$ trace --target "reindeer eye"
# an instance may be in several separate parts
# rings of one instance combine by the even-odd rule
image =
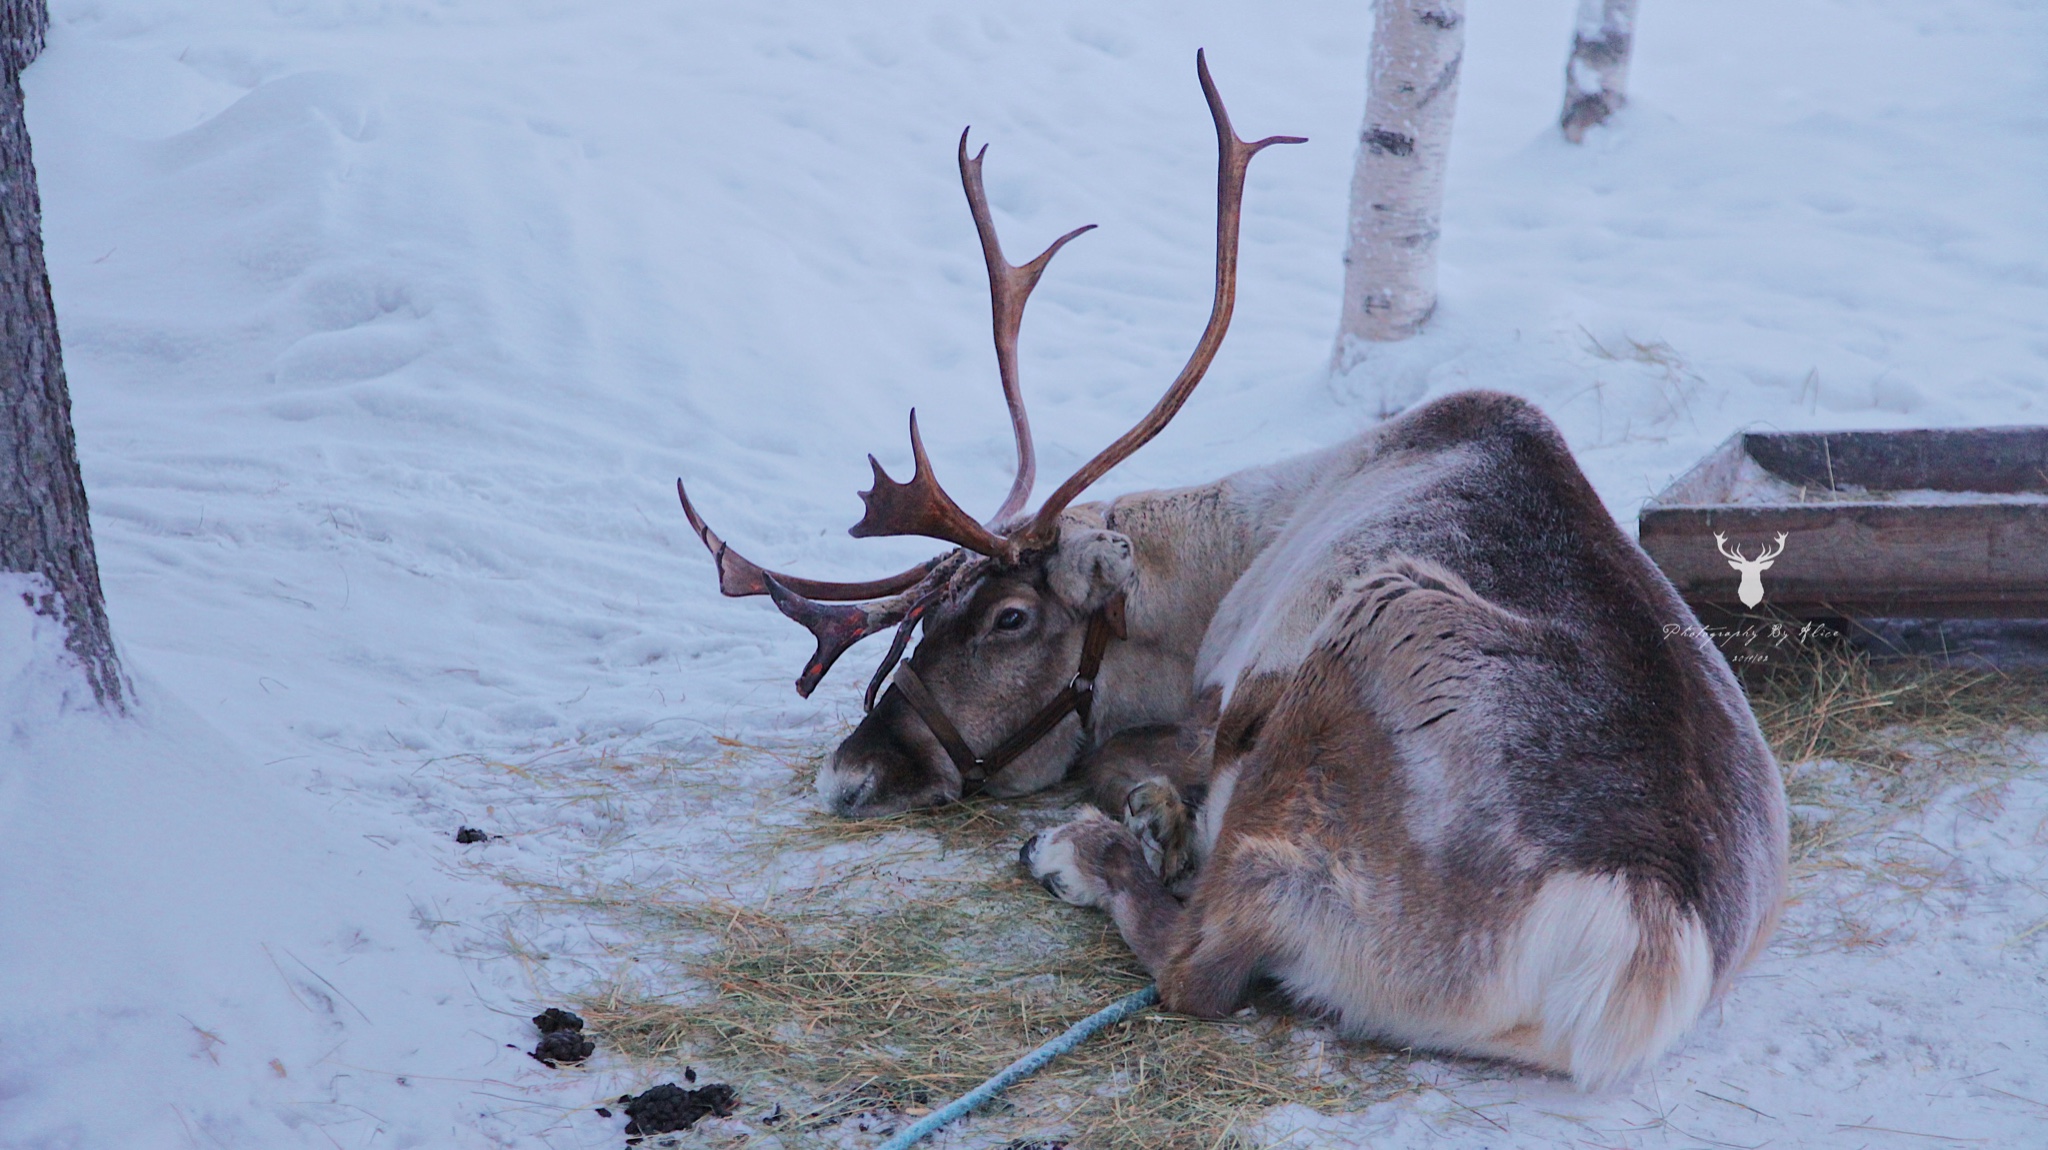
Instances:
[[[1012,606],[1005,608],[999,612],[994,621],[994,628],[999,631],[1015,631],[1023,628],[1029,620],[1028,612],[1021,608]]]

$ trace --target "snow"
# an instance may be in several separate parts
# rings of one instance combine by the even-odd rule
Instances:
[[[2048,501],[2048,490],[1988,491],[1951,488],[1915,488],[1875,487],[1847,482],[1828,484],[1796,483],[1766,468],[1746,450],[1739,450],[1730,458],[1703,465],[1662,492],[1658,501],[1663,506],[1729,505],[1772,506],[1813,503],[1872,502],[1927,506],[1953,506],[1999,504],[2037,504]],[[2036,488],[2048,488],[2048,475],[2035,482]]]
[[[58,627],[22,611],[0,612],[9,659],[31,652],[2,694],[12,726],[4,788],[9,866],[0,894],[0,968],[17,1017],[0,1070],[0,1096],[7,1098],[0,1142],[10,1146],[316,1145],[324,1131],[360,1144],[377,1124],[400,1145],[473,1145],[495,1132],[465,1095],[533,1063],[493,1038],[506,1028],[455,961],[420,945],[412,900],[464,900],[406,856],[364,836],[365,819],[344,817],[299,787],[282,786],[180,701],[173,686],[141,675],[142,713],[125,722],[64,705],[47,670],[65,659]],[[444,1073],[458,1067],[468,1091],[410,1083],[411,1074]]]
[[[504,889],[454,855],[452,819],[516,810],[516,786],[478,789],[447,764],[561,745],[639,749],[725,736],[814,740],[857,710],[860,655],[806,703],[789,688],[810,641],[761,602],[723,601],[671,494],[679,474],[722,535],[763,564],[845,579],[895,570],[930,552],[913,541],[849,540],[868,450],[906,475],[905,411],[915,405],[940,474],[968,508],[992,508],[1008,484],[1008,436],[987,344],[986,285],[951,161],[960,127],[990,145],[987,186],[1013,259],[1083,222],[1103,225],[1061,253],[1035,297],[1022,346],[1045,489],[1135,420],[1180,366],[1207,314],[1214,154],[1191,60],[1204,45],[1241,135],[1306,134],[1251,166],[1236,322],[1210,377],[1171,428],[1098,490],[1192,482],[1330,442],[1417,399],[1472,385],[1520,392],[1550,412],[1621,519],[1739,427],[1795,430],[2048,423],[2048,11],[2025,0],[1806,0],[1644,5],[1627,111],[1574,148],[1554,132],[1573,0],[1471,0],[1434,319],[1427,333],[1327,379],[1369,15],[1366,4],[771,5],[357,0],[57,0],[47,53],[24,77],[46,213],[45,234],[109,613],[143,703],[127,723],[81,711],[50,628],[0,598],[0,839],[9,845],[0,985],[39,1025],[0,1048],[0,1144],[30,1146],[603,1145],[616,1129],[582,1108],[615,1082],[549,1073],[520,1053],[542,975],[449,938],[503,913]],[[2013,1144],[2048,1115],[2040,954],[2041,786],[2021,781],[1999,819],[1943,839],[1975,892],[1911,920],[1884,949],[1809,954],[1782,944],[1653,1079],[1587,1099],[1534,1079],[1470,1082],[1307,1130],[1384,1145],[1716,1142],[1920,1145],[1876,1126]],[[719,849],[680,803],[666,850]],[[1444,1117],[1478,1104],[1513,1133]],[[545,866],[544,836],[508,845]]]

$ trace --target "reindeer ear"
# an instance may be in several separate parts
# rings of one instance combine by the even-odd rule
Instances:
[[[1064,523],[1059,545],[1049,558],[1046,570],[1050,586],[1056,596],[1077,610],[1091,611],[1101,606],[1117,593],[1127,591],[1135,581],[1136,571],[1131,540],[1120,532],[1070,523]]]

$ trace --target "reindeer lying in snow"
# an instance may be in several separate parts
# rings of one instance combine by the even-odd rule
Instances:
[[[1108,910],[1174,1010],[1221,1017],[1263,976],[1354,1032],[1399,1043],[1521,1061],[1600,1086],[1664,1051],[1770,936],[1781,898],[1787,832],[1780,773],[1724,660],[1706,639],[1666,638],[1665,623],[1692,620],[1668,582],[1607,514],[1551,423],[1520,399],[1477,391],[1443,398],[1322,452],[1193,487],[1073,506],[1078,493],[1159,431],[1201,378],[1229,320],[1244,166],[1263,145],[1238,141],[1198,55],[1220,148],[1217,300],[1188,367],[1150,415],[1025,518],[1034,460],[1016,375],[1015,343],[1025,297],[1061,241],[1021,269],[1004,261],[963,135],[959,164],[990,269],[999,366],[1018,441],[1019,475],[999,512],[978,524],[939,489],[912,420],[913,482],[897,485],[879,467],[857,535],[922,533],[960,548],[887,580],[836,585],[767,572],[732,552],[683,500],[729,595],[766,594],[819,638],[798,689],[806,694],[851,643],[893,625],[896,640],[868,690],[869,712],[819,775],[820,797],[840,814],[867,815],[1050,787],[1077,766],[1102,810],[1024,843],[1022,862],[1060,898]],[[898,662],[915,625],[924,641]]]

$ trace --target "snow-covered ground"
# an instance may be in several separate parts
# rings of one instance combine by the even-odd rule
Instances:
[[[989,144],[988,188],[1013,257],[1091,221],[1039,288],[1022,345],[1046,488],[1142,413],[1183,360],[1207,310],[1214,152],[1191,61],[1205,45],[1241,133],[1310,136],[1253,164],[1236,323],[1211,376],[1173,426],[1101,490],[1188,482],[1332,441],[1398,405],[1469,385],[1524,393],[1556,417],[1620,518],[1733,430],[2048,423],[2048,10],[2030,0],[1731,0],[1643,5],[1629,111],[1575,149],[1552,129],[1574,0],[1472,0],[1433,328],[1334,383],[1325,377],[1370,14],[1366,3],[708,4],[381,0],[56,0],[48,51],[25,75],[53,281],[109,611],[143,703],[127,725],[65,708],[47,628],[0,610],[0,984],[17,1019],[0,1051],[0,1146],[606,1145],[617,1135],[585,1109],[596,1079],[563,1084],[520,1053],[534,983],[519,962],[456,957],[443,924],[486,921],[506,893],[451,862],[448,816],[470,797],[429,762],[572,742],[624,747],[821,730],[857,710],[858,656],[808,704],[789,689],[810,641],[760,601],[722,601],[671,489],[682,474],[724,535],[763,563],[844,579],[898,569],[927,551],[914,541],[849,540],[868,450],[905,474],[904,412],[915,404],[938,468],[969,508],[992,507],[1006,485],[1009,447],[987,339],[985,282],[951,159],[961,125]],[[1999,815],[1917,832],[1958,857],[1970,894],[1928,905],[1884,949],[1810,955],[1788,941],[1655,1076],[1606,1096],[1568,1097],[1535,1080],[1447,1094],[1503,1123],[1450,1121],[1413,1099],[1314,1130],[1378,1143],[1927,1146],[1924,1134],[2016,1145],[2048,1120],[2047,947],[2042,787],[2018,782]]]

